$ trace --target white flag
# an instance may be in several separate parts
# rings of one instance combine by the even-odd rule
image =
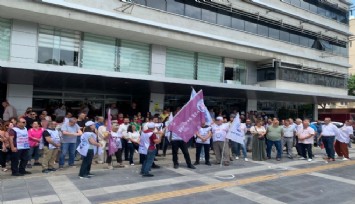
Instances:
[[[192,90],[190,97],[190,100],[197,94],[195,90],[194,89],[193,87]]]
[[[242,132],[241,128],[241,124],[239,116],[239,113],[238,113],[233,122],[227,134],[226,138],[238,143],[243,144],[244,144],[244,139],[245,135]]]

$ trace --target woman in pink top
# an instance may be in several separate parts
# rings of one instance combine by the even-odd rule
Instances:
[[[41,142],[42,136],[44,129],[40,127],[38,122],[36,121],[32,123],[32,128],[28,130],[29,141],[30,147],[29,155],[30,159],[29,158],[29,163],[27,166],[27,168],[32,168],[31,161],[33,156],[35,161],[34,164],[34,166],[41,166],[41,164],[39,162],[39,147]]]

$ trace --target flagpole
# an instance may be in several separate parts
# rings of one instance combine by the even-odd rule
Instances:
[[[222,163],[224,159],[224,152],[227,138],[225,138],[222,150],[222,155],[221,159],[220,168],[222,168]]]

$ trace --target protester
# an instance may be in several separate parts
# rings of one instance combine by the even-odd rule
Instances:
[[[160,138],[159,138],[154,134],[155,124],[151,122],[147,123],[148,130],[144,131],[141,136],[139,149],[139,153],[143,155],[142,158],[143,163],[141,169],[141,173],[143,177],[153,177],[154,175],[149,173],[153,164],[156,153],[156,149],[155,145],[160,143],[161,142]]]
[[[265,139],[266,131],[263,125],[261,124],[263,124],[262,120],[258,120],[256,123],[256,126],[251,127],[250,130],[253,135],[253,139],[252,144],[253,142],[252,153],[252,159],[255,161],[261,161],[266,160],[265,147]]]
[[[7,156],[10,152],[10,148],[8,130],[12,128],[13,128],[13,124],[10,122],[8,121],[4,123],[1,123],[0,132],[0,167],[1,167],[3,172],[5,172],[9,169],[6,168],[6,162]]]
[[[104,125],[101,125],[98,129],[98,141],[104,149],[106,148],[109,136],[108,123],[110,121],[106,120],[105,119]],[[106,152],[105,150],[104,153],[100,155],[98,155],[98,158],[97,163],[99,164],[103,164],[105,160],[105,156]]]
[[[212,134],[211,127],[205,124],[207,123],[203,122],[201,123],[201,127],[196,133],[196,160],[194,164],[195,165],[199,165],[200,163],[200,156],[202,148],[204,149],[204,156],[205,164],[211,167],[209,150],[210,148],[210,139],[212,136]]]
[[[24,118],[20,118],[15,127],[14,127],[8,131],[11,150],[11,164],[12,176],[22,176],[26,174],[31,174],[31,172],[26,171],[26,167],[29,159],[29,150],[30,148],[28,134],[26,127],[26,121]]]
[[[298,141],[298,136],[296,136],[296,139],[295,137],[297,155],[301,158],[303,157],[302,154],[303,156],[301,144]],[[296,121],[295,125],[294,123],[295,131],[297,132],[301,129],[303,128],[302,120],[299,118],[297,118]]]
[[[70,118],[68,123],[66,123],[62,124],[61,128],[62,134],[61,155],[60,154],[59,167],[61,169],[63,169],[65,161],[65,157],[68,152],[69,154],[69,159],[68,163],[70,167],[75,167],[74,162],[76,145],[77,137],[80,137],[82,134],[82,132],[77,124],[77,119],[75,118]]]
[[[281,160],[282,151],[281,142],[283,135],[283,128],[280,126],[278,118],[273,118],[272,123],[272,125],[268,126],[266,135],[267,141],[267,158],[270,159],[271,159],[271,152],[273,145],[275,145],[277,152],[276,160],[279,161]]]
[[[294,136],[296,132],[294,127],[290,124],[290,120],[288,119],[287,118],[284,122],[283,131],[283,137],[284,135],[282,145],[283,148],[286,144],[288,157],[290,159],[293,159],[293,152],[292,154],[294,140]]]
[[[229,124],[224,124],[223,121],[223,117],[220,116],[216,118],[216,122],[213,126],[212,124],[213,144],[213,149],[216,156],[216,164],[220,164],[223,162],[224,166],[229,166],[230,154],[229,146],[228,143],[228,139],[226,139],[226,135],[229,129]],[[222,162],[222,153],[223,155],[223,160]]]
[[[114,155],[116,156],[116,160],[119,168],[125,167],[122,162],[122,139],[123,135],[122,134],[119,130],[119,128],[117,125],[113,125],[112,128],[111,133],[110,131],[111,142],[114,142],[117,149],[110,156],[110,153],[108,149],[107,152],[107,158],[106,162],[108,165],[108,169],[113,170],[114,168],[112,164],[112,156]]]
[[[342,128],[340,128],[339,132],[340,133],[336,135],[336,141],[334,146],[335,148],[336,154],[337,152],[338,157],[345,161],[349,160],[350,159],[349,156],[348,143],[350,142],[350,138],[353,136],[353,132],[352,121],[347,120]]]
[[[138,149],[139,145],[140,134],[138,130],[137,131],[137,126],[133,125],[130,125],[128,128],[127,133],[128,131],[127,138],[128,142],[129,156],[129,161],[131,166],[135,166],[134,165],[133,159],[135,150]]]
[[[36,121],[35,120],[32,124],[32,128],[28,130],[28,134],[30,147],[29,154],[29,163],[27,164],[27,168],[32,168],[31,161],[33,156],[34,160],[34,166],[41,166],[41,163],[39,162],[40,152],[40,144],[42,140],[42,134],[44,130],[44,129],[40,127],[38,122]]]
[[[81,142],[78,148],[77,149],[79,153],[83,156],[83,159],[79,173],[79,178],[82,179],[89,178],[95,175],[90,173],[92,161],[95,154],[99,152],[99,148],[101,147],[101,144],[97,142],[97,137],[95,133],[95,123],[91,121],[89,121],[85,123],[84,133],[81,136]]]
[[[191,169],[195,169],[196,168],[192,165],[190,157],[188,150],[187,143],[180,137],[177,134],[173,133],[172,134],[172,140],[171,140],[173,159],[174,168],[177,169],[179,168],[178,153],[178,151],[180,148],[184,156],[187,167]]]
[[[8,120],[13,117],[17,117],[17,113],[16,109],[12,106],[10,104],[8,101],[3,101],[2,104],[3,108],[4,106],[3,118],[1,118],[5,121],[9,121]]]
[[[248,161],[247,154],[247,150],[245,140],[242,144],[232,140],[229,142],[231,142],[233,150],[236,156],[236,158],[234,159],[238,160],[240,156],[240,151],[242,151],[244,159],[244,161]],[[247,131],[247,128],[245,123],[240,123],[240,130],[241,134],[245,139],[245,135]],[[234,115],[229,117],[231,117],[231,122],[233,121],[235,116]]]
[[[246,134],[245,135],[246,145],[247,151],[249,151],[250,152],[252,148],[253,135],[252,134],[250,131],[250,128],[254,125],[252,124],[250,119],[246,119],[246,123],[245,123],[247,130]]]
[[[125,161],[129,161],[129,155],[128,142],[126,136],[127,138],[127,132],[129,124],[130,121],[128,117],[125,117],[123,120],[123,124],[120,124],[118,132],[119,131],[122,135],[122,151],[124,151],[124,159]],[[120,113],[119,115],[121,115]]]
[[[57,123],[54,121],[50,121],[49,124],[48,128],[43,132],[43,152],[42,169],[42,173],[48,173],[52,171],[56,171],[55,167],[54,167],[57,156],[61,145],[60,140],[60,132],[56,128]]]
[[[298,139],[298,143],[299,143],[301,148],[302,156],[300,159],[301,160],[307,160],[307,152],[308,154],[308,160],[309,162],[312,161],[313,157],[312,146],[313,146],[315,133],[314,129],[310,127],[310,121],[307,119],[306,118],[303,122],[303,127],[299,129],[298,129],[297,133]]]
[[[322,131],[321,135],[322,141],[324,145],[327,155],[327,156],[325,159],[328,161],[335,161],[335,152],[334,148],[335,136],[337,136],[339,134],[339,130],[338,129],[335,125],[331,123],[331,118],[328,117],[324,119],[324,124],[322,127]]]

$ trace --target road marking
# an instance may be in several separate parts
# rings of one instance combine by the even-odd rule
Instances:
[[[336,176],[334,176],[326,174],[315,172],[308,174],[314,176],[315,176],[323,178],[330,180],[336,181],[339,182],[346,183],[351,185],[355,185],[355,180],[347,179],[349,178],[344,178]]]
[[[60,199],[61,203],[77,203],[84,204],[88,203],[89,204],[91,203],[81,192],[72,182],[68,177],[63,175],[64,176],[48,177],[47,179],[56,193]]]
[[[243,197],[254,202],[262,204],[284,204],[286,203],[270,198],[265,196],[248,190],[244,189],[240,187],[234,186],[236,187],[233,187],[225,189],[225,191],[232,193],[238,196]]]
[[[276,179],[284,177],[295,176],[312,173],[314,172],[327,170],[339,168],[352,165],[355,165],[355,160],[346,162],[331,164],[309,168],[292,170],[279,173],[280,174],[272,174],[247,178],[235,181],[226,182],[222,182],[214,184],[210,184],[197,187],[190,188],[179,190],[167,192],[158,193],[144,196],[136,197],[118,201],[108,202],[104,204],[132,204],[150,202],[166,199],[184,196],[221,189],[228,188],[236,186],[240,186],[253,183],[262,182]]]

